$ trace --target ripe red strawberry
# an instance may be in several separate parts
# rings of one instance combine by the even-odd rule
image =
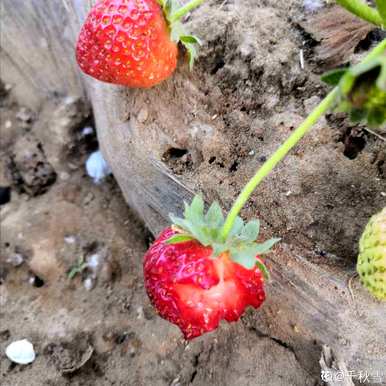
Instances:
[[[187,340],[218,328],[220,320],[224,319],[229,322],[238,320],[248,305],[257,308],[265,301],[264,282],[261,272],[257,267],[249,270],[231,260],[226,252],[216,259],[211,259],[212,248],[205,247],[195,240],[174,244],[167,244],[166,240],[177,233],[170,228],[166,228],[145,255],[144,262],[144,273],[146,289],[150,299],[160,316],[179,326]]]
[[[192,61],[195,55],[194,44],[199,41],[194,37],[185,35],[181,24],[178,20],[187,12],[203,0],[194,0],[194,4],[189,7],[184,7],[178,10],[170,1],[160,0],[158,4],[157,0],[100,0],[91,10],[82,28],[77,42],[76,55],[77,61],[81,69],[87,74],[101,81],[133,87],[144,88],[154,86],[170,76],[176,68],[178,52],[177,44],[180,40],[187,48]]]
[[[203,214],[203,200],[197,196],[190,206],[186,205],[184,219],[172,217],[173,222],[180,228],[173,227],[165,229],[144,256],[144,272],[145,286],[150,299],[160,316],[179,326],[186,339],[191,339],[218,327],[219,322],[223,319],[229,322],[238,320],[248,305],[257,308],[265,301],[264,283],[265,267],[255,252],[266,252],[278,239],[273,239],[261,244],[255,243],[259,225],[255,220],[245,225],[239,218],[228,240],[220,240],[220,229],[224,222],[221,210],[217,203],[212,204],[206,215]]]

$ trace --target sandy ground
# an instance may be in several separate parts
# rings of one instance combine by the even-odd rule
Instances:
[[[101,184],[95,185],[85,171],[84,160],[97,147],[95,135],[82,136],[83,126],[92,124],[87,107],[80,102],[69,99],[52,102],[38,114],[22,108],[8,93],[1,101],[2,125],[1,163],[2,167],[1,186],[11,186],[11,200],[1,207],[0,314],[0,384],[5,386],[34,385],[247,385],[263,384],[268,385],[313,385],[318,383],[317,377],[306,372],[297,361],[296,354],[284,345],[240,323],[222,326],[220,330],[188,343],[183,340],[178,329],[156,315],[145,294],[142,277],[142,258],[150,238],[140,222],[127,206],[113,177],[109,177]],[[37,354],[36,361],[26,366],[13,364],[5,357],[5,349],[11,342],[25,338],[32,342]],[[69,274],[81,258],[86,262],[96,255],[100,257],[96,272],[86,268],[70,279]],[[54,136],[47,134],[60,131],[62,135]]]

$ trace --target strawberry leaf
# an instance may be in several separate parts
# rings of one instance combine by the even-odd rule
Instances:
[[[205,216],[205,222],[210,226],[216,228],[222,225],[224,221],[224,217],[220,206],[217,201],[216,201],[211,204],[211,205]]]
[[[274,245],[282,239],[278,238],[274,238],[267,240],[261,244],[257,244],[256,250],[256,254],[263,254],[269,252],[270,250],[273,246]]]
[[[321,76],[321,80],[325,82],[326,84],[334,86],[338,85],[342,77],[347,71],[347,69],[335,69],[326,73]]]
[[[261,272],[265,280],[269,281],[270,279],[270,274],[267,268],[261,261],[257,259],[256,261],[256,265]]]
[[[234,247],[230,249],[230,252],[232,260],[243,266],[248,269],[252,269],[255,266],[257,258],[256,260],[257,251],[256,253],[257,245],[239,245],[238,247]]]
[[[242,219],[241,218],[237,216],[234,223],[232,228],[229,234],[230,239],[231,237],[239,234],[243,228],[244,227],[244,223]]]
[[[260,224],[259,220],[252,220],[245,225],[240,234],[241,238],[247,241],[252,242],[256,240],[258,236],[259,232]]]
[[[188,234],[179,233],[175,235],[174,235],[167,240],[166,241],[167,244],[175,244],[193,240],[194,239],[193,236],[192,236]]]
[[[213,250],[211,258],[216,258],[223,253],[228,252],[231,259],[248,269],[253,269],[257,264],[263,275],[267,276],[266,268],[263,267],[263,263],[256,258],[260,254],[267,253],[274,244],[281,239],[274,238],[266,241],[260,244],[256,242],[259,233],[260,223],[258,220],[251,220],[246,225],[240,217],[236,217],[231,231],[225,241],[222,236],[222,228],[225,222],[221,208],[218,202],[213,202],[206,213],[204,213],[204,201],[201,196],[195,196],[190,204],[185,203],[184,218],[179,218],[170,214],[171,221],[182,231],[168,240],[168,243],[172,243],[183,242],[194,239],[206,246],[210,246]]]
[[[202,44],[199,38],[193,35],[183,35],[185,36],[180,36],[180,41],[184,43],[186,43],[202,45]]]

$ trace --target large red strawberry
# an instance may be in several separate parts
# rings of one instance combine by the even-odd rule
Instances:
[[[248,305],[257,308],[265,301],[264,282],[265,268],[256,253],[265,253],[278,239],[273,239],[261,244],[255,243],[259,225],[256,220],[244,225],[240,218],[228,240],[220,241],[220,231],[224,221],[220,208],[216,202],[204,216],[202,199],[196,197],[190,206],[186,206],[184,219],[172,218],[178,228],[173,227],[165,229],[144,256],[144,275],[146,289],[150,299],[160,316],[179,326],[186,339],[191,339],[218,327],[219,322],[223,319],[229,322],[238,320]]]
[[[177,44],[180,40],[187,48],[192,64],[195,54],[195,43],[199,43],[195,37],[187,35],[179,21],[182,16],[203,1],[201,0],[193,0],[185,6],[178,9],[173,1],[167,0],[107,0],[99,0],[97,4],[92,8],[82,28],[77,42],[76,55],[77,61],[81,69],[87,74],[101,81],[133,87],[143,88],[150,87],[159,83],[171,75],[176,68],[178,52]]]

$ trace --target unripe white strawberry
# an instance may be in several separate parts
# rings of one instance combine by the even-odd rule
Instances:
[[[357,265],[357,270],[360,276],[361,282],[378,300],[386,300],[386,207],[381,212],[373,216],[368,223],[360,240],[359,247],[359,253]]]

